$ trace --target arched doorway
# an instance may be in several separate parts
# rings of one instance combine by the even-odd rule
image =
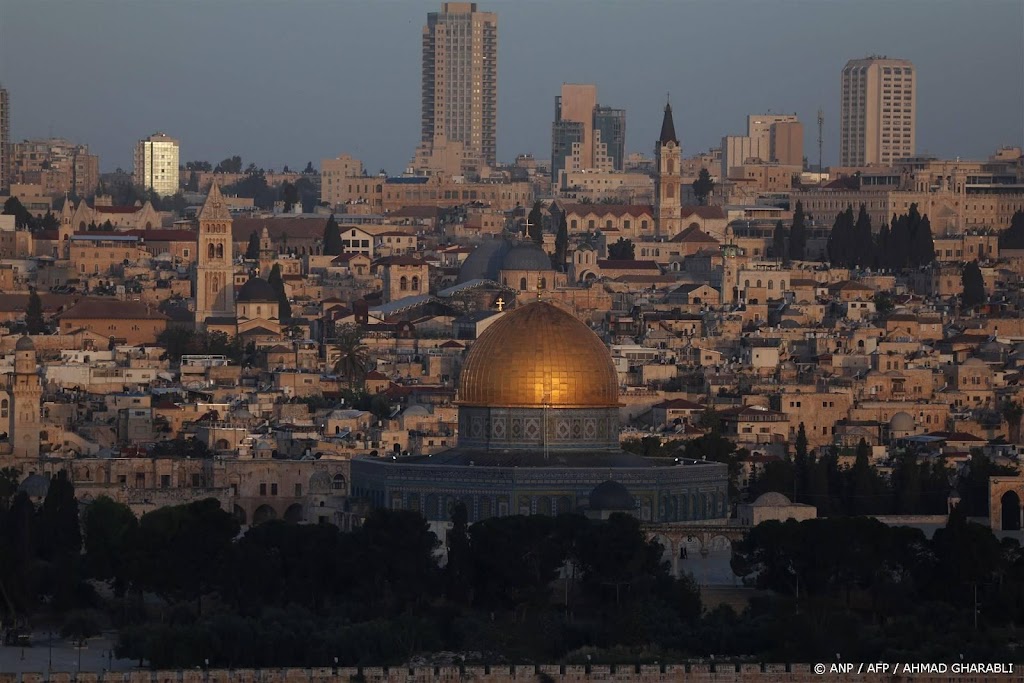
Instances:
[[[284,514],[284,521],[292,523],[298,523],[303,521],[304,515],[303,506],[298,503],[294,503],[287,508]]]
[[[253,524],[257,525],[277,518],[277,512],[270,506],[265,504],[258,507],[253,514]]]
[[[234,505],[233,510],[233,514],[236,519],[240,525],[245,526],[247,522],[247,516],[245,510],[241,507],[237,505]]]
[[[1021,528],[1021,502],[1018,494],[1014,491],[1007,491],[1001,498],[1001,515],[1002,523],[1001,528],[1005,531],[1019,531]]]

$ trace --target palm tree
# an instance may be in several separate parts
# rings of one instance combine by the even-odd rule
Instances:
[[[371,359],[368,348],[362,342],[362,336],[357,326],[353,324],[346,324],[337,330],[335,342],[339,352],[333,368],[335,373],[345,378],[350,388],[355,385],[361,388],[371,364]]]

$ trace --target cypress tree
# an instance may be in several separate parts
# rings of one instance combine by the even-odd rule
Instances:
[[[773,254],[775,258],[783,260],[784,264],[789,262],[789,255],[786,246],[786,231],[781,219],[776,224],[773,234],[772,244]]]
[[[555,253],[554,257],[556,270],[562,270],[565,264],[568,246],[568,231],[566,215],[565,211],[561,211],[560,214],[558,229],[555,242]]]
[[[272,268],[267,280],[277,295],[279,303],[279,321],[283,322],[291,319],[291,314],[290,303],[287,297],[279,264],[275,263]]]
[[[807,237],[804,212],[802,202],[798,201],[795,207],[793,221],[789,235],[789,256],[791,260],[806,260],[806,247]]]
[[[335,219],[334,214],[331,214],[324,230],[323,241],[324,247],[322,252],[326,255],[330,255],[335,256],[343,253],[343,246],[339,227]]]
[[[26,309],[26,325],[28,333],[34,335],[42,334],[46,332],[46,328],[41,300],[35,288],[31,287]]]
[[[255,260],[259,259],[260,253],[260,243],[259,236],[255,230],[253,230],[249,237],[244,257],[249,260]]]
[[[535,201],[534,205],[529,214],[528,219],[530,236],[535,243],[543,244],[543,217],[540,201]]]
[[[861,203],[853,232],[853,237],[850,252],[851,265],[855,265],[863,268],[871,265],[873,238],[871,222],[865,205]]]
[[[962,301],[964,307],[971,308],[985,302],[986,296],[983,277],[977,260],[965,264],[962,270],[962,284],[963,288]]]

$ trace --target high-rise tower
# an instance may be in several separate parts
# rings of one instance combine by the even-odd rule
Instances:
[[[10,143],[9,128],[10,107],[8,91],[0,85],[0,192],[6,193],[10,187],[11,177],[11,156],[12,148]]]
[[[840,166],[862,166],[872,164],[890,165],[900,159],[913,156],[915,152],[916,102],[916,80],[914,67],[910,61],[873,56],[868,58],[848,61],[842,72],[840,161]]]
[[[179,142],[163,133],[156,133],[136,143],[134,154],[134,183],[145,189],[151,189],[163,196],[171,196],[177,193],[180,184],[179,157]]]
[[[655,148],[657,171],[655,182],[655,233],[660,236],[671,237],[677,234],[681,229],[681,146],[676,135],[671,106],[667,103],[665,107],[660,136]]]
[[[477,163],[494,165],[496,157],[497,86],[497,17],[494,13],[478,11],[476,3],[445,2],[440,12],[430,12],[422,36],[422,119],[421,142],[425,147],[450,141],[462,143],[464,157]]]
[[[195,319],[197,328],[202,328],[209,317],[234,317],[234,288],[232,218],[224,202],[218,186],[215,181],[211,186],[208,196],[198,216],[198,248],[196,274],[194,286],[195,302]]]

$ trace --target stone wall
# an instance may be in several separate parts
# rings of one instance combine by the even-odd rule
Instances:
[[[0,683],[348,683],[353,680],[368,683],[519,683],[542,681],[557,683],[623,682],[650,683],[671,683],[683,680],[701,683],[819,683],[827,677],[813,673],[812,664],[691,664],[687,665],[592,666],[554,665],[514,665],[488,666],[480,665],[403,668],[364,667],[360,668],[265,669],[108,672],[103,674],[89,673],[16,674],[0,673]],[[943,683],[949,679],[949,674],[896,675],[890,674],[843,674],[842,679],[850,683],[881,683],[901,680],[925,683]],[[1013,675],[974,675],[969,679],[976,683],[992,681],[1020,680]]]

